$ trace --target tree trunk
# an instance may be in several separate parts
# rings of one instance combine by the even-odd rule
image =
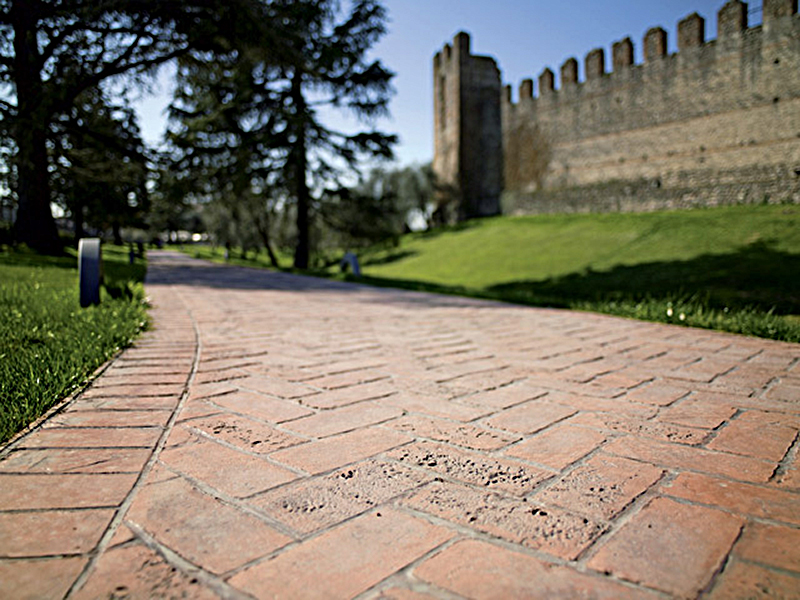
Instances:
[[[270,259],[271,264],[274,268],[278,269],[280,268],[279,263],[275,254],[271,246],[270,236],[266,227],[259,223],[257,225],[257,229],[260,236],[263,244],[267,252]]]
[[[112,226],[113,244],[117,246],[121,246],[124,244],[121,233],[121,224],[117,221],[113,221]]]
[[[38,64],[39,55],[36,37],[36,18],[26,0],[14,0],[10,12],[14,30],[14,72],[18,111],[14,129],[17,148],[18,182],[17,186],[18,208],[14,231],[16,241],[27,245],[40,252],[55,254],[63,251],[50,206],[50,192],[46,140],[46,133],[49,116],[43,103],[46,97]]]
[[[294,260],[294,267],[300,269],[308,269],[310,253],[309,226],[309,212],[310,198],[306,177],[307,165],[306,148],[305,119],[306,105],[302,89],[302,74],[301,70],[296,70],[292,79],[291,95],[295,110],[296,120],[295,124],[296,132],[296,138],[292,153],[294,184],[296,199],[296,224],[298,236]]]
[[[83,204],[78,205],[73,207],[72,211],[72,215],[74,226],[74,242],[75,248],[77,248],[80,240],[85,234],[84,225]]]

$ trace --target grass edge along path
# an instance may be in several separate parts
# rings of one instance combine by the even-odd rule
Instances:
[[[800,343],[800,205],[740,205],[715,208],[645,213],[508,216],[472,221],[443,229],[403,236],[397,246],[379,246],[359,251],[363,278],[340,274],[337,266],[303,272],[310,275],[355,281],[378,286],[483,298],[526,305],[573,309]],[[187,254],[225,264],[224,249],[189,245],[183,249]],[[269,268],[265,255],[251,253],[247,259],[234,250],[227,264]]]
[[[127,249],[103,244],[104,285],[101,289],[101,305],[79,308],[77,261],[74,250],[62,257],[41,256],[27,250],[0,249],[0,444],[4,444],[16,434],[75,391],[85,386],[91,376],[118,351],[129,345],[148,324],[143,283],[147,262],[139,257],[130,265]]]

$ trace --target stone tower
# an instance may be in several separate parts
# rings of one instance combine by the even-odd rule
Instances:
[[[457,207],[459,220],[500,214],[500,195],[503,188],[503,164],[501,110],[502,87],[499,69],[494,58],[470,55],[470,36],[461,31],[455,36],[452,45],[448,44],[434,56],[434,150],[433,169],[445,194],[451,195]]]

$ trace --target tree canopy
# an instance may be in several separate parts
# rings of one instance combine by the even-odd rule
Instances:
[[[0,101],[0,113],[15,149],[15,192],[17,200],[17,215],[14,227],[17,240],[45,252],[53,252],[59,250],[59,241],[50,206],[52,200],[49,174],[48,141],[52,140],[54,121],[70,112],[81,95],[114,77],[141,78],[162,63],[169,61],[202,42],[204,35],[225,23],[235,3],[224,3],[227,8],[221,9],[211,0],[184,0],[172,2],[154,2],[142,0],[0,0],[0,84],[4,93]]]
[[[177,91],[171,112],[174,127],[170,137],[176,151],[176,157],[187,176],[205,185],[205,194],[228,192],[225,196],[230,217],[235,220],[252,211],[246,208],[262,198],[260,214],[267,218],[277,202],[294,211],[296,235],[294,263],[297,268],[309,267],[311,219],[320,208],[324,189],[340,189],[342,175],[358,169],[359,161],[370,156],[389,158],[396,137],[370,127],[350,133],[329,128],[320,113],[327,107],[349,111],[368,124],[387,112],[393,74],[378,61],[369,60],[368,51],[385,31],[385,10],[376,0],[357,0],[344,12],[336,0],[283,0],[279,2],[262,2],[261,30],[236,37],[217,49],[215,61],[208,61],[205,53],[189,52],[179,60]],[[261,223],[258,230],[269,251],[268,223]]]
[[[386,28],[386,12],[378,0],[249,0],[177,0],[169,2],[131,0],[0,0],[0,136],[7,164],[3,175],[16,200],[15,240],[47,253],[61,248],[50,205],[58,201],[74,219],[78,236],[85,217],[118,233],[120,226],[138,221],[152,198],[157,209],[149,222],[175,225],[178,219],[168,204],[185,204],[187,198],[215,205],[209,211],[241,240],[251,239],[271,252],[276,215],[293,215],[294,266],[308,267],[315,221],[322,209],[334,210],[335,205],[322,201],[342,192],[348,179],[366,157],[390,158],[397,137],[375,129],[376,118],[387,113],[393,74],[369,53]],[[144,149],[133,112],[125,104],[126,91],[142,85],[161,64],[177,60],[177,89],[171,108],[170,149],[157,168]],[[351,130],[331,129],[324,118],[330,109],[348,112],[360,123]]]

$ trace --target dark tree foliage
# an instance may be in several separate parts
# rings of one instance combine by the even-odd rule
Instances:
[[[122,244],[121,228],[125,226],[141,226],[148,207],[148,197],[146,185],[149,170],[147,157],[134,112],[128,106],[110,104],[99,88],[88,90],[78,97],[69,112],[61,115],[51,125],[53,141],[50,148],[53,177],[54,199],[66,209],[74,221],[76,243],[84,234],[85,223],[99,230],[112,229],[115,244]]]
[[[368,156],[390,157],[396,138],[371,128],[353,133],[327,128],[320,112],[325,106],[346,110],[368,123],[386,113],[393,74],[378,61],[368,61],[367,52],[385,31],[385,11],[377,0],[355,0],[345,13],[336,0],[253,0],[253,10],[261,14],[215,50],[215,61],[202,53],[191,53],[181,59],[178,74],[179,84],[171,114],[176,127],[171,136],[180,168],[193,180],[209,182],[206,192],[226,181],[230,191],[226,199],[234,207],[240,199],[252,203],[254,195],[291,204],[296,217],[295,267],[305,268],[309,266],[311,221],[326,187],[340,188],[338,181],[343,174],[357,169],[361,159]]]
[[[159,233],[166,232],[171,237],[177,237],[177,232],[182,230],[195,231],[200,230],[193,221],[198,221],[193,206],[190,202],[192,190],[189,180],[180,180],[169,164],[165,162],[156,169],[151,175],[154,186],[149,196],[149,209],[146,219],[147,228],[154,234],[153,239],[157,241]]]
[[[15,149],[15,193],[17,201],[16,239],[44,252],[58,252],[59,244],[56,228],[50,209],[51,195],[47,141],[52,138],[54,122],[69,114],[78,98],[113,77],[141,77],[162,63],[171,60],[205,39],[225,23],[236,10],[238,1],[220,3],[213,0],[176,0],[167,2],[147,0],[0,0],[0,83],[3,93],[0,100],[0,113]]]
[[[247,51],[231,47],[231,42],[220,38],[212,56],[207,52],[193,52],[179,61],[176,93],[170,116],[178,128],[167,136],[172,145],[170,175],[159,182],[159,192],[170,197],[182,193],[202,203],[207,226],[223,244],[251,245],[253,229],[269,254],[274,265],[279,266],[271,242],[271,218],[282,191],[279,179],[280,153],[285,153],[286,139],[275,132],[275,115],[280,109],[274,99],[261,93],[259,87],[264,85],[267,76],[261,60],[254,58],[267,50],[258,46],[269,38],[261,38],[259,45],[247,20],[234,38],[238,44],[250,39]]]

